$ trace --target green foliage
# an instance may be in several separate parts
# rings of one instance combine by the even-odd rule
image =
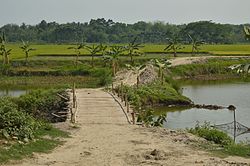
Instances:
[[[151,109],[144,109],[146,110],[141,110],[139,113],[137,120],[137,122],[143,122],[143,124],[149,127],[151,126],[154,127],[162,127],[163,123],[166,122],[166,113],[164,114],[162,114],[158,116],[155,115],[153,110]]]
[[[188,34],[189,37],[191,41],[192,49],[192,55],[194,55],[194,53],[198,53],[199,52],[201,48],[199,47],[204,44],[205,44],[205,42],[201,40],[199,40],[195,38]]]
[[[91,46],[85,46],[86,48],[90,53],[92,58],[90,59],[92,59],[91,62],[93,68],[94,66],[94,55],[95,55],[101,51],[104,47],[101,45],[93,45]]]
[[[209,123],[205,123],[204,125],[199,125],[199,123],[197,123],[195,127],[195,128],[187,130],[191,133],[200,137],[204,138],[209,141],[212,141],[217,144],[224,145],[229,145],[233,143],[233,141],[231,137],[230,137],[225,133],[216,129],[212,128]]]
[[[170,83],[170,87],[171,86],[178,92],[180,92],[181,87],[179,83],[171,77],[167,76],[166,78],[165,76],[165,80],[169,85]]]
[[[250,28],[245,26],[244,25],[244,30],[246,39],[249,40],[250,38]]]
[[[34,132],[38,129],[42,127],[48,129],[52,129],[45,123],[41,123],[41,120],[45,121],[56,122],[61,121],[65,121],[65,118],[55,118],[50,114],[67,109],[67,102],[69,98],[65,92],[61,90],[48,90],[46,91],[38,90],[22,96],[18,98],[14,98],[4,97],[0,98],[0,130],[3,136],[7,138],[14,137],[18,137],[16,138],[22,139],[26,138],[31,139],[34,137]],[[68,98],[67,100],[63,99],[56,94],[59,94]]]
[[[31,25],[21,24],[23,25],[8,24],[1,27],[0,31],[5,31],[7,34],[10,42],[18,42],[22,40],[40,43],[74,43],[83,39],[84,42],[91,43],[129,43],[131,39],[131,36],[138,36],[138,42],[143,43],[165,43],[165,36],[172,38],[174,34],[179,33],[181,38],[185,41],[187,37],[186,34],[188,33],[198,39],[203,39],[210,43],[236,43],[245,42],[244,33],[242,30],[242,25],[235,25],[215,23],[208,21],[193,22],[188,24],[176,25],[160,22],[149,23],[141,21],[133,24],[128,24],[106,20],[102,18],[92,19],[88,22],[84,23],[75,23],[59,24],[55,22],[50,22],[42,21],[36,25]]]
[[[99,85],[102,86],[106,86],[111,84],[112,82],[112,73],[108,70],[103,70],[102,72],[98,73],[99,75]]]
[[[6,40],[5,33],[2,33],[2,36],[0,36],[0,55],[2,56],[3,64],[4,65],[8,65],[9,63],[9,57],[11,53],[12,49],[7,49],[6,46]]]
[[[79,44],[78,44],[75,46],[68,47],[68,49],[73,49],[74,51],[76,56],[74,64],[75,64],[76,67],[78,64],[79,55],[81,54],[81,49],[84,49],[85,47],[86,46],[82,43],[81,43]]]
[[[187,98],[178,93],[170,84],[166,83],[162,85],[161,83],[157,82],[156,82],[149,85],[143,85],[138,87],[140,88],[130,87],[125,87],[125,90],[128,94],[128,98],[131,103],[135,106],[137,107],[153,105],[166,105],[164,106],[171,105],[186,105],[190,104],[191,101]]]
[[[32,139],[35,131],[41,125],[37,122],[36,122],[34,118],[26,113],[18,110],[18,105],[13,102],[10,98],[0,98],[0,130],[4,137],[8,138],[12,137],[16,137],[20,139],[29,138],[27,139]]]
[[[53,113],[57,114],[55,113],[62,111],[64,111],[67,107],[67,103],[66,103],[69,99],[69,97],[66,92],[63,91],[65,90],[35,90],[25,95],[20,96],[16,101],[18,108],[20,111],[24,111],[29,114],[36,118],[41,120],[41,119],[46,121],[51,122],[65,121],[67,119],[63,118],[56,118],[51,114]],[[58,93],[68,99],[66,100],[65,100],[57,95]]]
[[[168,42],[168,44],[166,48],[165,47],[164,51],[173,51],[174,57],[178,56],[177,55],[177,51],[181,49],[183,49],[183,45],[182,47],[181,44],[180,40],[178,36],[174,36],[173,38],[167,38]]]
[[[30,51],[34,51],[35,49],[34,48],[30,48],[30,46],[29,42],[26,42],[22,41],[22,44],[24,44],[20,47],[25,54],[25,56],[26,66],[28,63],[29,53]]]
[[[171,68],[173,75],[176,75],[184,77],[193,77],[201,75],[205,75],[222,74],[233,74],[229,72],[228,67],[232,64],[238,63],[237,62],[233,60],[233,61],[229,59],[229,60],[218,59],[212,60],[212,59],[208,61],[209,62],[198,64],[190,64],[178,66]]]
[[[250,154],[249,156],[250,152],[250,145],[248,144],[241,143],[237,144],[231,144],[230,146],[226,146],[223,150],[223,154],[224,153],[228,155],[232,155],[245,157],[249,158]]]
[[[136,41],[138,37],[135,37],[126,47],[125,45],[125,49],[128,51],[128,55],[129,55],[131,60],[131,64],[132,64],[134,63],[133,58],[133,56],[137,56],[142,54],[139,50],[139,48],[143,47],[140,43],[136,43]]]

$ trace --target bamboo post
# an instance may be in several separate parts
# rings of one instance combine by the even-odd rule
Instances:
[[[133,112],[131,113],[132,117],[132,123],[135,124],[135,113]]]
[[[112,90],[111,88],[112,94],[114,94],[114,85],[112,81]]]
[[[127,94],[125,94],[124,97],[125,102],[125,106],[127,106]]]
[[[120,97],[120,87],[118,87],[117,90],[117,96]]]
[[[121,82],[121,101],[123,102],[124,97],[123,86],[123,82]]]
[[[137,84],[136,85],[138,90],[139,86],[140,80],[138,75],[137,77]]]
[[[127,95],[126,96],[126,101],[127,113],[129,113],[129,106],[130,108]]]
[[[237,126],[236,121],[236,115],[235,111],[236,113],[235,109],[233,110],[234,114],[234,143],[236,140],[236,131],[237,127],[236,124]]]
[[[76,96],[75,87],[75,83],[73,83],[73,108],[76,108]]]

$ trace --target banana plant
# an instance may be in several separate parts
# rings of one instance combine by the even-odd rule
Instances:
[[[164,74],[163,70],[168,68],[172,65],[171,64],[168,60],[165,59],[160,61],[158,59],[154,59],[154,61],[153,61],[155,66],[157,66],[159,70],[158,77],[160,78],[161,84],[164,84]]]
[[[112,62],[112,65],[113,75],[114,77],[117,71],[118,65],[119,56],[125,51],[125,48],[122,46],[111,46],[110,52],[109,50],[107,53],[107,57],[109,57]]]
[[[200,49],[200,46],[204,44],[204,41],[200,40],[197,39],[188,34],[189,39],[190,38],[192,46],[192,55],[193,57],[195,52],[198,53]]]
[[[80,50],[85,48],[85,44],[81,43],[82,44],[77,44],[76,46],[68,47],[68,49],[70,49],[74,50],[76,56],[74,64],[76,65],[74,66],[78,66],[78,60],[81,53]]]
[[[173,51],[174,57],[177,57],[177,51],[184,48],[185,47],[181,46],[178,36],[174,36],[173,38],[167,38],[169,44],[167,46],[164,50],[165,51]]]
[[[28,64],[28,60],[30,51],[34,51],[37,49],[31,48],[30,49],[30,45],[28,41],[26,42],[22,41],[22,44],[24,44],[20,47],[25,54],[25,63],[26,67]]]
[[[126,46],[125,47],[128,52],[128,54],[130,57],[131,64],[132,64],[134,63],[133,56],[138,56],[143,54],[138,50],[143,47],[145,46],[143,46],[139,43],[136,43],[137,37],[135,37],[132,42],[131,42]]]
[[[250,39],[250,27],[248,27],[244,26],[244,30],[247,41],[248,40]]]
[[[105,56],[107,52],[108,46],[106,45],[101,44],[99,45],[100,47],[100,52],[102,56]]]
[[[93,69],[94,66],[94,57],[97,53],[101,51],[101,46],[99,45],[93,45],[91,46],[85,46],[88,51],[90,52],[91,56],[91,63]]]
[[[0,45],[1,43],[0,50],[0,55],[2,55],[3,59],[2,57],[3,61],[4,66],[5,64],[9,64],[9,57],[11,53],[12,49],[7,49],[6,46],[6,38],[4,33],[3,32],[1,37],[0,35]]]
[[[231,70],[233,71],[236,71],[238,74],[243,73],[249,74],[250,72],[250,64],[235,64],[237,65],[232,65],[227,68]]]

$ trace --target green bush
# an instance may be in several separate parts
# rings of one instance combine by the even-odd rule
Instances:
[[[211,127],[210,127],[209,123],[204,123],[206,124],[202,125],[197,124],[195,128],[191,129],[189,129],[189,132],[200,137],[204,138],[209,141],[212,141],[217,144],[224,145],[229,145],[233,143],[233,142],[232,138],[227,135],[227,134],[223,132],[218,130]]]
[[[63,90],[37,90],[30,92],[31,93],[19,97],[16,101],[19,110],[27,113],[38,119],[41,119],[50,122],[58,122],[65,121],[67,117],[57,118],[52,115],[52,113],[54,113],[62,111],[67,111],[68,104],[69,98],[68,94]],[[64,96],[67,100],[64,99],[58,96],[57,94]]]
[[[98,85],[103,86],[104,86],[108,85],[112,83],[112,73],[110,69],[104,68],[95,68],[91,70],[91,75],[92,77],[96,77],[100,79],[99,80]]]
[[[125,87],[125,91],[126,91],[128,95],[128,99],[134,106],[138,106],[139,107],[143,105],[145,106],[150,105],[162,105],[166,106],[171,105],[188,105],[192,102],[188,98],[183,96],[170,85],[171,84],[166,83],[163,85],[160,84],[162,83],[156,82],[148,85],[142,85],[138,87],[140,88],[130,87]]]
[[[12,98],[0,98],[0,130],[3,136],[7,138],[11,136],[14,136],[20,139],[28,138],[30,139],[32,138],[35,131],[39,126],[39,123],[35,121],[35,119],[31,116],[24,112],[20,111],[18,111],[18,106],[10,99]]]

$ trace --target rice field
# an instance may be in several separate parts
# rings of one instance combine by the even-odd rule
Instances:
[[[249,45],[245,44],[246,45],[204,45],[199,48],[201,48],[200,52],[215,55],[249,55],[250,57],[250,43]],[[30,56],[64,56],[74,55],[74,51],[72,50],[66,49],[71,46],[73,45],[62,45],[48,44],[46,45],[32,45],[31,47],[36,49],[37,50],[30,52]],[[165,53],[164,49],[167,45],[161,45],[145,44],[143,48],[141,48],[141,51],[150,54]],[[10,44],[6,47],[13,50],[12,51],[10,57],[12,59],[17,59],[24,58],[25,55],[19,47],[22,45],[18,44]],[[183,53],[191,53],[192,47],[191,45],[184,45],[183,49],[178,50],[178,52]],[[88,55],[90,54],[87,50],[83,49],[81,51],[81,55]]]

